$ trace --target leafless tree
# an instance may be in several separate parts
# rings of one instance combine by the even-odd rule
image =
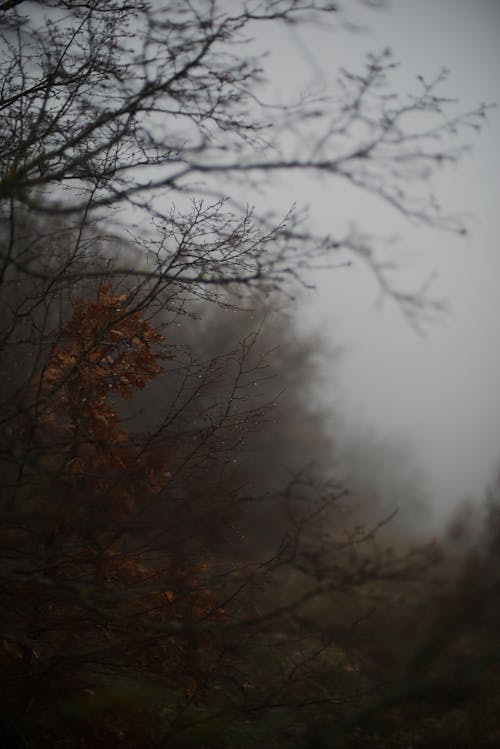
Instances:
[[[292,664],[273,659],[268,623],[294,615],[300,603],[334,590],[355,589],[371,578],[402,576],[407,562],[381,556],[368,563],[358,550],[372,544],[374,532],[359,530],[337,543],[313,521],[343,493],[340,487],[294,469],[281,489],[260,474],[261,491],[278,493],[289,522],[279,549],[263,560],[228,563],[214,537],[245,501],[248,475],[230,469],[244,435],[274,411],[267,384],[256,400],[253,388],[267,381],[267,353],[275,342],[258,349],[258,324],[221,351],[189,340],[186,325],[179,341],[167,331],[194,314],[193,305],[212,301],[228,311],[253,305],[256,292],[280,289],[318,260],[335,265],[341,251],[353,252],[369,264],[380,285],[411,318],[422,308],[423,296],[402,294],[393,285],[369,238],[358,230],[322,236],[304,228],[292,210],[284,217],[248,206],[248,195],[265,196],[273,176],[294,171],[322,174],[373,194],[411,220],[462,232],[421,190],[432,170],[459,157],[462,130],[480,124],[486,108],[452,117],[439,90],[442,79],[419,81],[416,93],[398,97],[388,89],[393,62],[388,52],[369,57],[361,73],[340,72],[336,96],[304,97],[284,108],[259,98],[260,65],[247,41],[265,24],[298,24],[335,19],[343,8],[312,0],[184,1],[0,0],[0,334],[2,387],[0,413],[2,573],[2,656],[11,695],[1,707],[10,741],[37,744],[163,746],[204,725],[283,708],[335,703],[337,696],[323,697],[317,680],[309,698],[296,684],[308,684],[313,653],[304,648]],[[134,416],[118,402],[160,372],[160,353],[170,390],[162,411],[146,389],[146,406],[155,403],[155,418],[141,434],[126,430],[122,420]],[[265,579],[282,584],[286,568],[307,583],[291,600],[255,600]],[[273,672],[262,685],[245,649],[257,641]],[[295,360],[291,354],[275,367],[290,379]],[[92,716],[108,707],[114,715],[93,725]],[[200,739],[202,745],[221,746],[221,729],[212,740]],[[297,442],[308,439],[290,419]],[[133,718],[122,736],[124,714]],[[299,458],[296,444],[286,457]]]
[[[276,285],[320,256],[332,259],[342,250],[354,252],[370,265],[385,293],[393,295],[408,315],[423,298],[397,292],[389,282],[386,266],[378,260],[369,239],[356,229],[340,236],[335,225],[325,237],[304,232],[293,213],[279,219],[272,210],[254,212],[251,195],[263,190],[271,175],[288,170],[315,172],[374,194],[409,219],[463,232],[459,220],[443,214],[434,198],[420,189],[434,169],[460,158],[463,129],[479,127],[486,108],[456,115],[450,101],[440,93],[444,73],[429,81],[420,78],[415,91],[401,97],[390,90],[390,74],[395,65],[388,51],[368,57],[364,69],[356,73],[340,71],[336,96],[306,97],[281,108],[259,98],[258,83],[263,73],[247,42],[264,25],[331,21],[343,11],[334,4],[295,0],[224,3],[213,0],[198,2],[69,2],[58,0],[42,4],[26,1],[0,5],[2,33],[0,115],[0,196],[3,220],[10,224],[9,238],[2,251],[4,270],[52,276],[16,249],[23,233],[13,220],[21,205],[30,212],[74,217],[74,246],[80,246],[91,224],[104,220],[107,232],[119,221],[144,252],[135,264],[118,255],[108,269],[108,275],[147,275],[161,285],[176,283],[210,297],[220,285]],[[71,281],[76,271],[67,267],[65,277]],[[243,185],[246,205],[240,205]]]

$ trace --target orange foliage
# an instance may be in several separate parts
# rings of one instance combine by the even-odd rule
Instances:
[[[58,711],[90,694],[98,693],[103,671],[108,685],[116,678],[157,679],[183,695],[182,701],[193,701],[215,667],[214,638],[206,624],[224,616],[206,582],[207,564],[174,559],[163,549],[154,549],[137,520],[146,507],[168,491],[169,473],[166,466],[124,427],[117,410],[119,398],[129,398],[161,371],[163,336],[141,317],[141,310],[130,307],[126,294],[116,295],[108,285],[100,287],[96,301],[78,300],[37,381],[30,426],[23,425],[30,443],[30,458],[23,467],[17,511],[21,522],[14,524],[7,538],[16,572],[5,591],[14,639],[4,642],[0,666],[13,685],[8,710],[23,712],[29,700],[31,714],[57,719]],[[120,736],[121,745],[127,745],[127,719],[119,709],[120,719],[101,721],[99,731]]]
[[[54,457],[59,474],[73,478],[72,485],[86,483],[94,494],[112,496],[114,501],[120,499],[128,510],[134,505],[138,491],[160,491],[169,475],[166,470],[148,462],[149,457],[133,445],[131,438],[119,419],[112,397],[131,398],[135,390],[143,388],[161,369],[159,362],[165,356],[152,348],[163,341],[163,336],[140,317],[140,310],[127,308],[127,294],[113,295],[108,285],[102,285],[96,301],[80,300],[75,303],[72,317],[61,331],[60,338],[66,345],[56,347],[42,373],[37,415],[40,426],[54,443],[54,434],[58,435]],[[127,481],[123,481],[123,472],[127,472]],[[61,451],[61,437],[64,446]]]

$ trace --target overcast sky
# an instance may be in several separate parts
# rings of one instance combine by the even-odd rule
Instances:
[[[458,500],[468,496],[481,498],[500,455],[500,108],[491,112],[482,136],[466,135],[473,151],[436,182],[438,196],[449,210],[466,214],[470,234],[467,239],[406,225],[384,208],[366,204],[366,215],[362,215],[363,203],[354,205],[347,191],[338,196],[319,184],[295,182],[284,196],[309,205],[314,219],[327,225],[337,211],[339,224],[354,213],[361,225],[388,235],[396,230],[400,235],[400,279],[405,288],[415,287],[435,271],[433,295],[447,299],[451,313],[427,328],[426,337],[417,336],[390,302],[378,307],[377,288],[369,273],[360,266],[317,276],[317,292],[306,303],[307,324],[327,331],[334,344],[343,344],[347,350],[340,367],[341,406],[346,423],[385,434],[396,434],[414,443],[416,456],[430,477],[435,517],[441,519]],[[304,84],[331,83],[342,66],[352,69],[361,66],[365,53],[390,47],[401,66],[396,75],[398,91],[414,85],[416,75],[432,76],[445,66],[451,73],[441,93],[460,99],[464,111],[482,102],[500,102],[500,2],[490,0],[394,0],[387,10],[356,14],[370,28],[363,33],[317,29],[283,32],[283,36],[261,40],[274,46],[269,63],[278,97]],[[338,390],[327,388],[323,396],[327,402],[338,400]]]

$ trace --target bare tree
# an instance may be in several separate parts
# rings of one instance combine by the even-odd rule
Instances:
[[[374,532],[357,532],[337,542],[315,521],[344,491],[294,466],[285,487],[272,486],[290,521],[280,547],[264,560],[239,562],[229,558],[219,541],[248,497],[248,474],[259,471],[259,460],[248,460],[247,473],[229,469],[240,452],[242,435],[262,423],[275,409],[266,380],[268,344],[259,351],[257,331],[248,330],[224,350],[189,339],[184,321],[202,299],[229,311],[253,305],[253,293],[282,288],[318,258],[333,265],[340,250],[352,251],[369,263],[381,286],[411,318],[421,308],[422,296],[401,294],[392,285],[369,240],[358,231],[323,237],[305,229],[293,212],[279,218],[271,208],[258,211],[242,203],[242,192],[263,193],[273,175],[297,170],[321,174],[374,194],[410,219],[462,232],[420,189],[432,169],[461,155],[451,136],[482,121],[486,109],[447,117],[448,101],[438,93],[442,78],[419,82],[416,93],[400,98],[387,89],[393,62],[387,53],[370,57],[360,74],[341,72],[339,94],[331,99],[307,97],[281,108],[259,98],[260,65],[246,41],[264,24],[297,24],[334,18],[341,11],[331,3],[297,0],[123,2],[122,0],[0,1],[0,251],[1,440],[2,626],[2,671],[9,689],[2,718],[12,745],[165,746],[188,734],[187,743],[221,747],[224,725],[210,739],[196,732],[218,722],[235,724],[279,707],[288,711],[284,721],[294,729],[294,709],[312,704],[336,705],[338,695],[323,695],[319,680],[308,690],[313,652],[303,648],[292,663],[274,659],[269,623],[293,615],[301,603],[336,590],[353,590],[372,578],[400,577],[408,567],[405,561],[381,555],[371,566],[358,551],[373,542]],[[134,432],[133,412],[122,403],[142,389],[156,417]],[[287,570],[302,579],[299,593],[289,598],[260,595],[265,580],[281,587]],[[321,444],[284,419],[294,429],[287,454],[296,464],[306,438],[319,452]],[[169,383],[168,400],[146,389],[156,375]],[[251,660],[259,652],[267,656],[264,682]],[[278,373],[298,367],[290,354],[277,364]],[[258,475],[263,494],[271,492],[269,476]],[[279,430],[261,442],[270,454]],[[410,557],[410,569],[425,567],[425,559]],[[210,336],[218,321],[204,312]],[[239,730],[240,744],[256,743]],[[168,331],[181,324],[181,341]],[[263,397],[254,398],[255,381]]]
[[[365,68],[357,74],[341,70],[336,98],[306,96],[282,109],[259,99],[258,84],[262,72],[247,43],[263,24],[296,24],[326,20],[341,11],[333,4],[294,0],[223,3],[214,1],[153,3],[93,2],[74,3],[56,0],[42,5],[35,2],[5,3],[0,7],[2,29],[1,162],[0,196],[5,220],[11,220],[10,239],[3,251],[4,266],[39,275],[45,273],[16,254],[12,218],[21,204],[32,213],[68,214],[83,227],[105,216],[107,228],[126,214],[128,229],[149,256],[134,265],[119,257],[107,271],[114,275],[146,274],[161,284],[177,282],[210,297],[216,284],[277,284],[319,255],[333,255],[343,249],[359,254],[373,269],[385,293],[392,294],[407,313],[422,299],[399,293],[390,285],[384,264],[378,262],[367,237],[355,230],[342,237],[334,226],[328,236],[314,236],[301,230],[292,214],[280,219],[271,210],[258,213],[240,203],[242,182],[255,193],[264,187],[271,174],[287,170],[315,171],[374,194],[410,219],[463,232],[460,222],[442,213],[433,197],[419,189],[434,169],[461,156],[460,132],[469,127],[477,128],[485,114],[485,106],[464,114],[452,114],[451,102],[440,94],[444,74],[429,82],[420,77],[416,91],[401,98],[387,87],[394,63],[388,52],[369,56]],[[73,242],[83,240],[78,230]]]

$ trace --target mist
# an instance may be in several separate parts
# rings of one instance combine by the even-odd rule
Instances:
[[[284,193],[300,207],[307,204],[310,224],[323,227],[357,221],[365,231],[387,238],[383,250],[388,261],[394,264],[394,283],[409,293],[422,289],[440,310],[423,318],[418,330],[407,320],[398,304],[383,294],[363,260],[355,258],[351,266],[309,275],[315,290],[302,307],[300,323],[303,330],[319,330],[345,353],[330,365],[327,356],[323,360],[323,382],[335,381],[335,387],[324,386],[318,397],[332,411],[331,429],[338,441],[350,444],[354,433],[389,442],[403,440],[427,483],[429,500],[419,519],[421,527],[442,529],[464,498],[480,504],[493,477],[500,452],[499,344],[500,328],[498,221],[500,112],[493,107],[479,139],[471,128],[468,149],[456,164],[448,165],[429,186],[445,210],[466,220],[466,237],[409,222],[376,199],[322,185],[319,179],[297,179]],[[500,30],[500,4],[492,2],[448,1],[414,3],[404,0],[381,10],[357,9],[357,31],[322,28],[283,31],[270,57],[271,87],[277,97],[305,85],[311,90],[332,84],[342,67],[359,70],[367,51],[389,48],[400,65],[393,73],[401,94],[413,85],[417,75],[436,76],[444,67],[449,72],[440,92],[456,100],[456,110],[468,111],[481,102],[500,102],[498,34]],[[287,73],[292,65],[298,76],[291,80]]]
[[[487,103],[496,96],[498,6],[484,3],[341,0],[332,4],[305,0],[170,0],[134,3],[7,0],[0,4],[0,246],[0,522],[2,737],[12,747],[246,748],[311,749],[490,747],[499,746],[500,508],[496,218],[498,115]]]

